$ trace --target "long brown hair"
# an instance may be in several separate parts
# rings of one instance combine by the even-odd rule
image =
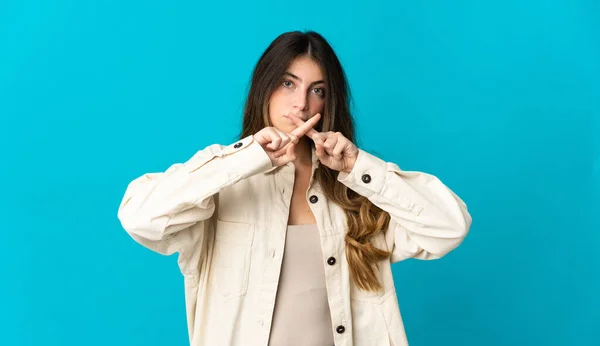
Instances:
[[[345,73],[334,51],[324,37],[313,31],[302,32],[294,31],[282,34],[273,41],[261,56],[254,69],[244,110],[241,138],[254,134],[269,125],[268,108],[270,97],[282,81],[285,72],[294,59],[303,56],[309,56],[321,67],[326,77],[327,90],[324,110],[321,119],[314,129],[320,132],[332,131],[341,133],[355,144],[354,122],[350,112],[350,91]],[[372,238],[379,232],[388,227],[390,219],[389,214],[373,204],[367,199],[337,181],[338,172],[320,164],[314,174],[314,178],[322,187],[326,197],[343,208],[346,216],[348,230],[345,238],[346,254],[351,276],[360,289],[374,291],[382,289],[376,273],[378,262],[390,257],[390,253],[373,245]]]

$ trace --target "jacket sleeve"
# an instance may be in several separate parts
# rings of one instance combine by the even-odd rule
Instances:
[[[442,257],[460,245],[470,230],[472,220],[465,203],[436,177],[426,173],[402,170],[394,163],[386,162],[359,148],[359,154],[351,173],[339,172],[338,180],[356,192],[366,197],[374,204],[390,214],[391,220],[385,236],[388,249],[392,249],[391,261],[394,263],[408,258],[435,259]]]
[[[196,246],[209,219],[215,210],[214,196],[222,189],[244,179],[272,168],[272,163],[262,147],[254,140],[253,136],[249,136],[229,146],[214,144],[199,151],[186,162],[173,164],[165,172],[144,174],[129,183],[118,210],[118,217],[122,226],[133,239],[145,247],[165,255],[169,255],[184,250],[186,246]]]

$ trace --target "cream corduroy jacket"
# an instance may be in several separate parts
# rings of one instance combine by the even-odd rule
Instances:
[[[164,172],[144,174],[129,183],[117,213],[123,227],[136,242],[163,255],[178,253],[178,265],[183,275],[190,346],[267,346],[281,267],[288,216],[294,181],[294,164],[274,167],[263,149],[251,135],[229,145],[213,144],[199,151],[185,163],[174,164]],[[351,173],[338,173],[338,181],[368,199],[391,215],[390,226],[375,237],[374,244],[393,253],[391,258],[379,264],[378,275],[384,290],[376,293],[359,290],[350,279],[345,253],[346,218],[342,209],[326,198],[317,182],[311,179],[306,198],[315,218],[320,234],[328,300],[333,323],[331,327],[336,346],[404,346],[408,344],[398,304],[391,268],[391,264],[410,258],[437,259],[454,249],[463,241],[471,226],[471,217],[464,202],[436,177],[426,173],[402,170],[397,166],[361,149]],[[313,148],[312,173],[319,164]]]

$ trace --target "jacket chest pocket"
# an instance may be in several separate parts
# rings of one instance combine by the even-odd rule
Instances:
[[[215,237],[212,266],[213,278],[216,281],[218,292],[226,298],[235,298],[246,294],[248,286],[251,256],[251,250],[254,231],[253,225],[245,223],[217,220],[215,233]]]

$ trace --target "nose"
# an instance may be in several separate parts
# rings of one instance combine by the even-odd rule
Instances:
[[[302,90],[299,90],[295,93],[293,103],[294,101],[294,108],[296,108],[302,111],[306,111],[308,107],[307,96],[306,92]]]

